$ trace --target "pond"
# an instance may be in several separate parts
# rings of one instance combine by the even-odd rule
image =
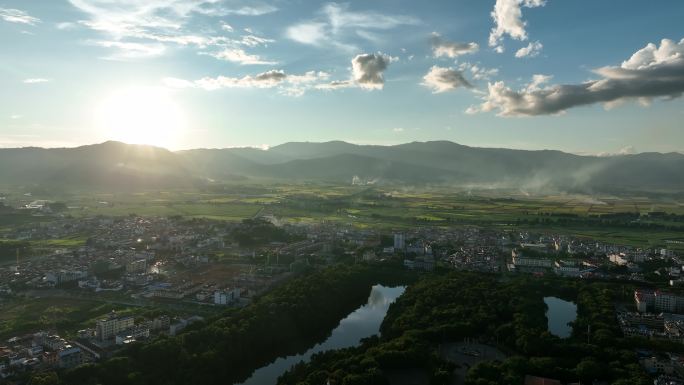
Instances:
[[[550,333],[562,338],[566,338],[570,336],[573,328],[567,323],[574,321],[577,316],[577,307],[575,303],[555,297],[544,297],[544,301],[548,308],[546,314],[548,321],[548,329]]]
[[[256,370],[242,385],[274,385],[278,377],[293,366],[301,361],[307,362],[313,354],[324,351],[349,347],[359,344],[361,339],[378,334],[380,326],[388,310],[390,304],[396,300],[404,291],[406,287],[387,287],[380,285],[374,285],[372,289],[366,304],[360,307],[341,320],[339,324],[325,341],[314,346],[302,354],[278,358],[275,362]]]

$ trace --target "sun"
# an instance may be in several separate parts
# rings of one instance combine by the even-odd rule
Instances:
[[[134,144],[144,144],[170,148],[175,148],[180,144],[186,125],[184,111],[174,100],[169,90],[162,87],[151,87],[135,86],[116,90],[104,98],[95,109],[95,123],[98,129],[102,131],[108,139]]]

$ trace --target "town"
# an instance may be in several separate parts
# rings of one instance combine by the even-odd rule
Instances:
[[[647,249],[598,241],[590,238],[548,233],[465,226],[454,227],[420,226],[389,231],[329,222],[291,223],[266,214],[239,222],[148,216],[63,218],[47,223],[29,223],[6,230],[0,237],[16,244],[16,256],[0,266],[0,309],[24,301],[43,298],[62,300],[96,299],[105,305],[96,320],[83,329],[83,323],[69,323],[67,327],[48,327],[16,333],[11,329],[2,329],[5,338],[0,345],[0,378],[10,379],[22,373],[50,368],[69,368],[110,357],[125,345],[144,342],[158,334],[175,335],[187,326],[228,309],[247,306],[253,298],[297,274],[335,263],[385,262],[402,264],[406,269],[425,272],[447,269],[506,275],[525,274],[536,276],[555,275],[571,279],[628,282],[638,288],[634,293],[634,303],[616,305],[616,315],[624,334],[683,342],[684,336],[684,296],[681,292],[684,263],[679,254],[668,248]],[[643,353],[643,367],[664,381],[683,381],[684,371],[677,357]],[[75,247],[49,241],[84,236],[83,244]],[[141,314],[142,309],[155,309],[154,314]]]

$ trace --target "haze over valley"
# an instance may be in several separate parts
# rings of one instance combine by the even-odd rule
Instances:
[[[4,186],[55,186],[75,188],[100,188],[117,189],[189,187],[215,183],[279,181],[352,183],[372,185],[441,186],[482,189],[518,189],[531,193],[557,192],[590,193],[678,193],[684,189],[684,155],[677,153],[650,153],[604,156],[582,156],[550,150],[533,151],[469,147],[446,141],[416,142],[391,146],[359,145],[336,141],[324,143],[296,142],[287,143],[264,150],[253,148],[197,149],[174,152],[158,147],[110,142],[73,148],[49,149],[34,148],[0,149],[0,177]]]

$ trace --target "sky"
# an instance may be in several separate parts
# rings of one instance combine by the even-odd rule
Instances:
[[[448,140],[471,146],[559,150],[583,154],[613,154],[643,152],[684,152],[684,25],[684,2],[680,0],[429,0],[372,0],[341,2],[295,0],[0,0],[0,147],[69,147],[112,140],[159,145],[172,149],[251,146],[267,148],[284,142],[343,140],[354,143],[387,145],[415,141]]]

